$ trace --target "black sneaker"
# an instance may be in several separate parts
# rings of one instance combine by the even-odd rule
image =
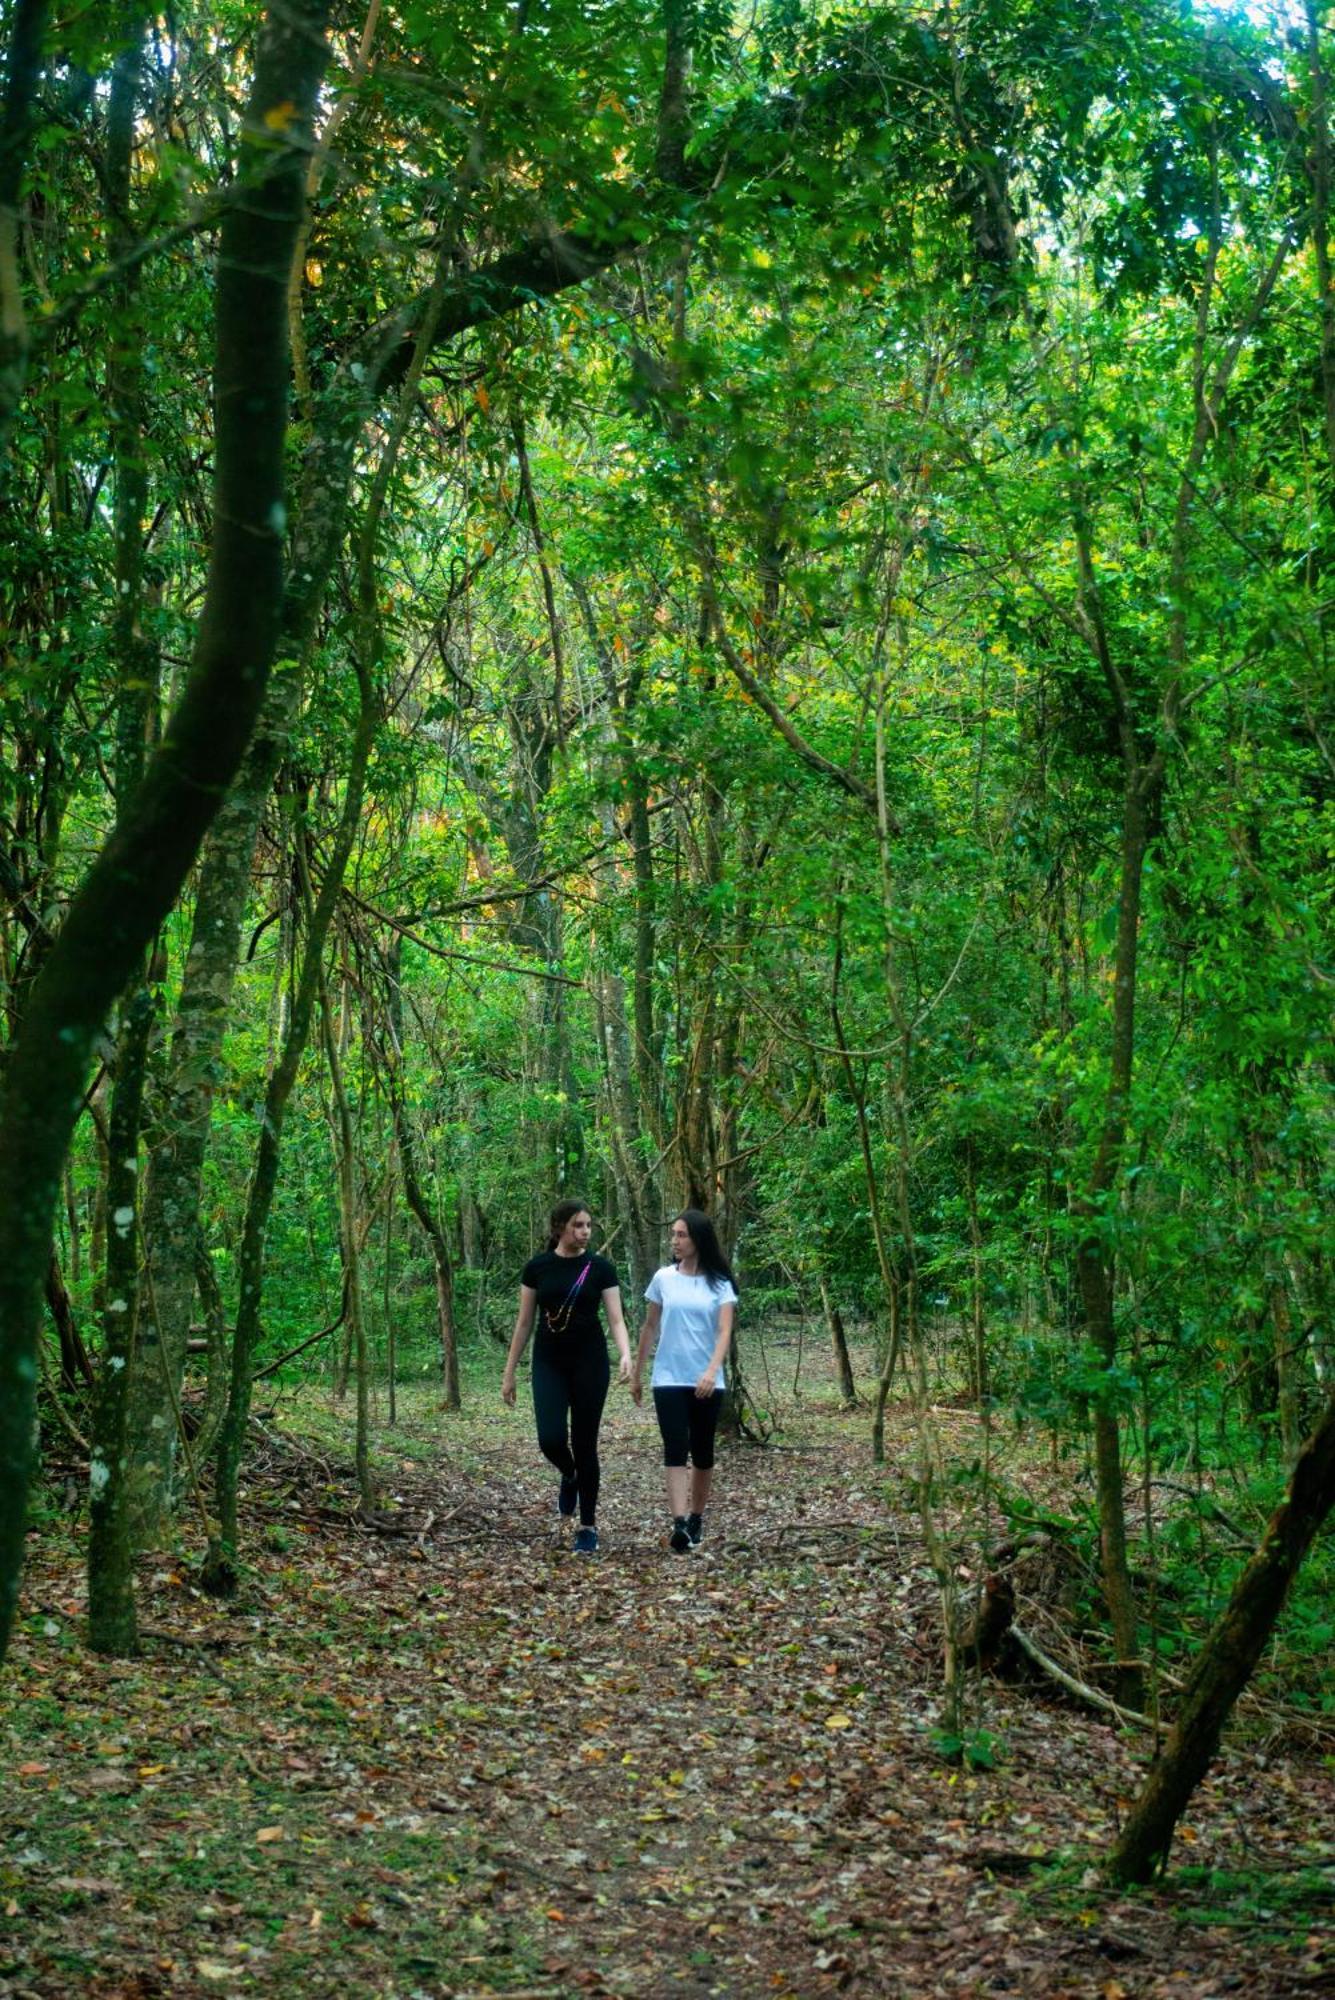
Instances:
[[[687,1523],[686,1517],[676,1517],[669,1538],[668,1546],[673,1552],[680,1553],[688,1552],[693,1547]]]
[[[687,1532],[691,1548],[698,1548],[701,1544],[703,1537],[703,1516],[699,1513],[694,1512],[688,1515],[686,1522]]]
[[[578,1481],[574,1475],[561,1477],[558,1495],[558,1513],[563,1518],[572,1518],[577,1510],[578,1498]]]
[[[596,1553],[599,1548],[599,1540],[596,1528],[590,1525],[585,1525],[580,1527],[575,1536],[573,1544],[574,1552],[589,1555]]]

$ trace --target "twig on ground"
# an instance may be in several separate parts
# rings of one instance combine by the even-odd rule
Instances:
[[[1150,1729],[1156,1727],[1152,1719],[1138,1712],[1123,1707],[1104,1694],[1066,1672],[1039,1647],[1018,1624],[1011,1623],[1010,1634],[1030,1661],[1066,1691],[1087,1704],[1114,1716],[1117,1720]]]

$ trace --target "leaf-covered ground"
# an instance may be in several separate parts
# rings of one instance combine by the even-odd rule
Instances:
[[[341,1996],[659,1996],[976,1995],[1168,1997],[1335,1995],[1335,1778],[1318,1742],[1281,1750],[1245,1727],[1198,1798],[1167,1887],[1133,1897],[1109,1895],[1092,1870],[1136,1781],[1145,1745],[1035,1686],[979,1688],[970,1727],[998,1756],[991,1770],[952,1769],[938,1748],[939,1660],[932,1589],[915,1523],[868,1460],[866,1420],[807,1405],[788,1409],[778,1447],[726,1451],[705,1548],[686,1558],[667,1551],[652,1422],[620,1393],[606,1422],[602,1555],[576,1558],[555,1529],[554,1480],[538,1460],[524,1411],[443,1418],[421,1402],[382,1448],[387,1534],[349,1525],[346,1469],[322,1442],[319,1410],[288,1403],[256,1450],[249,1500],[253,1558],[238,1599],[221,1607],[198,1594],[188,1568],[159,1559],[142,1570],[143,1658],[109,1663],[83,1649],[78,1528],[34,1537],[19,1635],[3,1685],[0,1994],[44,2000],[259,1993]]]

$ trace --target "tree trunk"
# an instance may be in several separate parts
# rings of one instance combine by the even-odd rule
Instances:
[[[387,1174],[385,1187],[382,1286],[382,1311],[385,1330],[385,1338],[389,1428],[397,1425],[397,1370],[396,1332],[393,1309],[393,1289],[394,1205],[391,1179]]]
[[[629,821],[635,876],[635,947],[633,989],[634,1059],[641,1113],[650,1135],[658,1140],[662,1135],[661,1074],[655,1022],[654,993],[656,935],[655,886],[646,783],[637,759],[627,754],[622,761],[630,796]]]
[[[130,1396],[142,1319],[139,1146],[153,1012],[146,957],[124,1005],[118,1031],[107,1149],[106,1207],[108,1218],[101,1366],[90,1444],[90,1532],[87,1552],[89,1643],[93,1651],[118,1658],[138,1653],[128,1472],[130,1456]],[[158,649],[144,633],[144,559],[142,522],[147,511],[147,383],[137,325],[135,276],[117,286],[122,317],[108,367],[115,473],[115,601],[112,642],[119,676],[115,769],[117,802],[123,807],[142,776],[149,732],[156,729],[159,670]],[[131,160],[143,54],[144,23],[139,19],[114,69],[108,107],[107,174],[111,242],[122,257],[131,249]]]
[[[974,1141],[971,1137],[965,1144],[966,1191],[970,1243],[970,1340],[968,1360],[969,1387],[972,1398],[981,1407],[988,1403],[990,1392],[983,1287],[983,1242],[978,1209],[976,1151]]]
[[[1312,189],[1311,228],[1321,325],[1319,350],[1328,465],[1335,472],[1335,285],[1332,280],[1329,240],[1331,189],[1331,156],[1320,8],[1316,0],[1307,0],[1306,10],[1311,98],[1311,150],[1306,164]]]
[[[626,1135],[626,1108],[619,1089],[623,1075],[628,1075],[628,1067],[619,1074],[618,1030],[624,1039],[625,1027],[624,1006],[618,1022],[616,1012],[618,999],[624,999],[617,976],[603,972],[595,978],[593,993],[601,1068],[605,1146],[615,1198],[615,1211],[624,1246],[623,1260],[629,1267],[629,1296],[637,1297],[647,1279],[641,1278],[638,1252],[637,1207],[633,1190]]]
[[[630,840],[634,875],[634,957],[632,986],[633,1064],[640,1127],[659,1150],[664,1138],[661,1067],[658,1056],[654,1001],[656,915],[654,870],[647,779],[633,736],[632,719],[649,660],[646,638],[631,648],[631,665],[623,686],[619,661],[602,634],[587,586],[576,575],[568,579],[599,664],[616,735],[617,765],[628,810],[623,832]],[[605,869],[609,882],[616,878],[613,838],[618,829],[610,802],[602,811],[602,825],[610,856]],[[640,1207],[661,1208],[661,1195],[649,1184],[656,1177],[632,1174],[632,1181],[643,1182]],[[655,1267],[651,1250],[648,1269]]]
[[[822,1306],[830,1340],[841,1405],[846,1410],[855,1409],[857,1403],[856,1388],[842,1315],[831,1294],[826,1276],[822,1270],[818,1277]]]
[[[1113,1878],[1122,1884],[1146,1882],[1164,1866],[1176,1825],[1215,1754],[1224,1725],[1267,1644],[1302,1561],[1335,1502],[1335,1403],[1334,1399],[1297,1458],[1285,1500],[1272,1517],[1257,1550],[1237,1580],[1229,1602],[1198,1655],[1187,1680],[1176,1719],[1161,1755],[1125,1824],[1107,1865]]]
[[[1143,876],[1160,773],[1157,761],[1150,769],[1130,768],[1124,798],[1109,1081],[1100,1140],[1084,1191],[1073,1207],[1086,1232],[1076,1248],[1075,1263],[1087,1335],[1111,1383],[1118,1353],[1114,1290],[1115,1260],[1100,1231],[1107,1226],[1118,1184],[1134,1062],[1137,965]],[[1119,1417],[1109,1389],[1094,1402],[1093,1423],[1103,1589],[1117,1650],[1117,1701],[1137,1710],[1143,1703],[1143,1668],[1138,1656],[1139,1621],[1127,1550]]]
[[[42,64],[42,47],[49,10],[47,0],[17,0],[12,17],[3,108],[0,112],[0,471],[25,381],[29,342],[19,267],[19,197],[33,122],[33,114]]]
[[[72,1395],[93,1385],[95,1380],[93,1367],[75,1320],[71,1302],[54,1248],[49,1262],[45,1286],[47,1304],[59,1338],[62,1389]]]
[[[338,1032],[332,1014],[326,978],[319,973],[319,1008],[334,1109],[340,1221],[343,1250],[344,1296],[348,1334],[353,1358],[356,1387],[355,1465],[362,1509],[370,1513],[375,1501],[369,1470],[369,1386],[360,1230],[357,1212],[357,1149],[351,1113],[343,1081]]]
[[[446,1237],[426,1198],[417,1165],[416,1140],[411,1127],[410,1117],[397,1082],[391,1081],[391,1106],[405,1198],[427,1241],[433,1264],[444,1408],[453,1412],[461,1408],[457,1331],[455,1316],[453,1266]]]
[[[107,1189],[109,1166],[107,1126],[112,1089],[111,1073],[104,1064],[95,1087],[88,1100],[89,1111],[94,1130],[94,1146],[97,1168],[95,1185],[92,1193],[89,1238],[89,1258],[92,1274],[92,1300],[94,1313],[100,1317],[105,1307],[105,1283],[107,1232]]]
[[[192,1448],[195,1477],[199,1478],[212,1457],[225,1408],[229,1347],[225,1306],[210,1251],[201,1231],[197,1235],[195,1261],[196,1281],[201,1309],[203,1313],[207,1348],[207,1368],[205,1398]]]
[[[887,1297],[889,1318],[885,1356],[878,1376],[871,1439],[872,1462],[878,1466],[885,1462],[885,1410],[902,1347],[902,1302],[897,1273],[891,1276]]]
[[[379,1043],[405,1199],[426,1240],[432,1260],[436,1302],[443,1403],[445,1410],[456,1411],[462,1407],[454,1294],[454,1266],[445,1232],[426,1197],[419,1164],[418,1137],[412,1121],[403,1084],[404,1047],[402,982],[402,934],[393,930],[386,955],[386,999],[384,1012],[385,1036],[369,1040],[373,1049]]]
[[[656,1233],[646,1214],[646,1178],[637,1140],[650,1122],[636,1096],[624,982],[619,973],[609,965],[600,972],[595,990],[606,1109],[608,1149],[625,1235],[625,1262],[628,1268],[628,1305],[633,1312],[658,1261]],[[598,898],[611,912],[616,900],[616,864],[611,858],[597,870]],[[610,857],[614,854],[615,822],[610,805],[601,812],[601,824]]]
[[[103,1341],[90,1444],[90,1530],[87,1554],[89,1642],[93,1652],[127,1658],[138,1652],[132,1541],[127,1503],[127,1388],[140,1311],[137,1157],[153,1005],[148,985],[140,984],[127,1008],[118,1039],[117,1068],[109,1128],[108,1231]]]

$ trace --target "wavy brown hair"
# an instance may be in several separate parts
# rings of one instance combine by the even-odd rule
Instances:
[[[548,1241],[546,1246],[549,1251],[555,1248],[567,1223],[580,1213],[593,1214],[585,1200],[569,1198],[556,1203],[550,1212],[548,1220]]]

